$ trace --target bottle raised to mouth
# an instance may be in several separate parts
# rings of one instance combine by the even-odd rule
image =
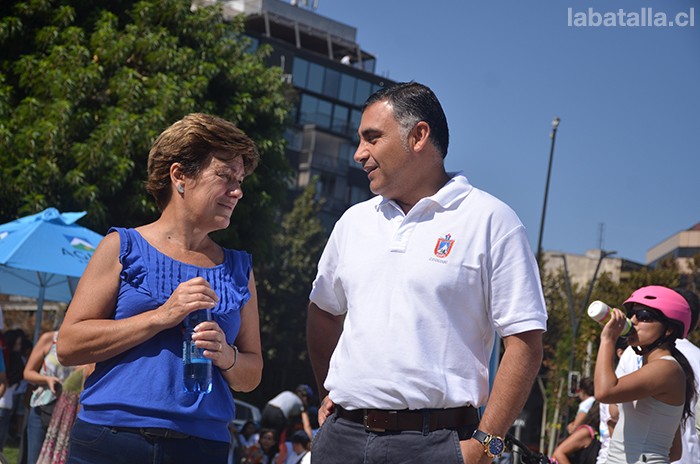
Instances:
[[[602,301],[596,300],[589,305],[587,312],[589,317],[598,322],[601,326],[607,323],[612,315],[612,308]],[[620,336],[628,336],[633,330],[633,326],[631,321],[628,317],[626,320],[625,327]]]

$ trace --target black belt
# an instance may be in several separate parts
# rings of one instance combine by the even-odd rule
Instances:
[[[398,410],[385,410],[369,409],[347,410],[336,404],[335,409],[338,417],[364,425],[365,429],[372,432],[411,431],[430,432],[441,429],[456,429],[469,426],[476,426],[479,421],[478,409],[470,406],[456,408],[442,409]]]
[[[112,430],[119,432],[136,433],[148,438],[184,439],[189,439],[191,435],[169,429],[161,428],[146,428],[118,427],[111,427]]]

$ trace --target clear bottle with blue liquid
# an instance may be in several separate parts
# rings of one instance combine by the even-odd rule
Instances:
[[[203,354],[204,349],[198,348],[195,345],[192,336],[195,327],[200,323],[206,321],[211,320],[211,309],[202,309],[191,313],[184,319],[183,352],[183,364],[184,370],[183,379],[185,392],[189,393],[206,394],[210,392],[212,387],[212,363],[211,359],[205,358]]]

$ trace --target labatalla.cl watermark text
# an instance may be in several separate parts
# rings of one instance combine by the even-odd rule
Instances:
[[[694,27],[695,23],[695,10],[692,6],[688,11],[681,11],[674,15],[669,15],[665,12],[661,11],[655,11],[650,7],[643,7],[636,11],[629,11],[622,9],[615,11],[600,12],[590,8],[584,11],[575,11],[569,6],[567,17],[569,27]]]

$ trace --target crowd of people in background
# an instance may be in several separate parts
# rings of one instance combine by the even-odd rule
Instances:
[[[296,387],[294,391],[286,390],[281,392],[267,402],[262,412],[261,424],[256,424],[251,421],[246,422],[240,429],[234,431],[234,448],[236,450],[228,464],[305,464],[310,462],[310,445],[313,437],[318,428],[318,409],[314,404],[314,394],[310,385],[302,384]]]
[[[22,329],[10,329],[0,335],[0,453],[7,445],[20,449],[18,462],[26,464],[59,464],[65,462],[70,432],[79,406],[79,395],[85,380],[95,366],[65,367],[58,362],[55,350],[56,331],[44,332],[35,345]],[[265,405],[261,422],[248,421],[238,428],[232,423],[231,455],[228,464],[300,464],[310,462],[310,442],[318,427],[316,399],[311,386],[302,384],[293,391],[282,391]]]
[[[23,329],[15,328],[0,334],[0,395],[0,453],[8,446],[18,448],[18,464],[61,464],[65,462],[70,430],[75,419],[84,378],[90,373],[92,366],[64,367],[58,361],[55,349],[55,342],[58,331],[43,333],[35,345]]]
[[[28,410],[25,403],[24,397],[27,390],[27,383],[23,377],[25,366],[32,350],[33,344],[31,340],[22,329],[12,329],[4,332],[0,338],[2,345],[2,356],[0,360],[3,364],[3,373],[0,377],[2,384],[0,390],[5,390],[0,399],[0,452],[9,443],[16,445],[21,443],[24,420]]]

